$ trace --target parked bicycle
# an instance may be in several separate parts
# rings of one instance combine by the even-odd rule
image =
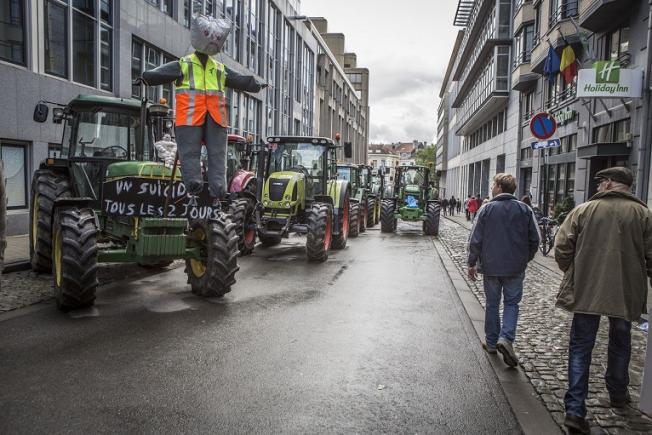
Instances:
[[[543,217],[539,219],[538,225],[539,225],[541,239],[540,240],[539,248],[542,254],[546,257],[554,245],[554,240],[556,233],[556,227],[558,226],[558,222],[555,219],[547,217]]]

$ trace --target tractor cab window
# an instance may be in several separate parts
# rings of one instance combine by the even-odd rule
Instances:
[[[239,169],[243,169],[241,160],[242,156],[241,147],[244,147],[244,144],[240,144],[235,142],[228,142],[227,151],[227,174],[232,174]]]
[[[321,183],[319,182],[323,176],[324,161],[327,157],[327,150],[325,146],[308,143],[272,143],[270,146],[271,153],[270,164],[270,173],[284,171],[293,171],[301,173],[306,176],[307,186],[308,191],[312,190],[312,185],[315,184],[315,189],[314,194],[321,194]]]
[[[367,185],[370,178],[369,169],[365,167],[361,169],[361,176],[363,184],[364,185],[366,186]]]
[[[346,181],[351,182],[352,180],[351,168],[347,167],[338,167],[337,170],[337,179]]]
[[[423,184],[425,179],[424,173],[423,169],[419,168],[413,168],[402,171],[401,180],[402,184],[407,186],[414,185],[419,186]]]
[[[98,111],[94,112],[80,112],[75,141],[71,144],[74,148],[73,157],[118,160],[128,160],[130,155],[135,161],[135,152],[140,120],[138,115],[116,112]],[[148,135],[145,135],[145,150],[149,150],[151,146]]]

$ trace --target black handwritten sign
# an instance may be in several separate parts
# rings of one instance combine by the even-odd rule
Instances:
[[[115,216],[163,217],[166,198],[169,194],[167,217],[197,219],[217,218],[218,210],[212,207],[213,201],[208,192],[206,183],[202,192],[195,198],[188,196],[185,186],[182,181],[176,181],[171,184],[169,180],[160,180],[143,178],[128,177],[103,183],[102,208],[105,214]]]

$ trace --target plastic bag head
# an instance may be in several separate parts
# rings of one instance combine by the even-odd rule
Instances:
[[[191,24],[191,44],[195,50],[206,55],[213,56],[220,52],[226,41],[228,35],[231,29],[231,24],[228,20],[220,18],[218,19],[200,14],[193,16]]]

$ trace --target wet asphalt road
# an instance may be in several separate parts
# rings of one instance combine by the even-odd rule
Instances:
[[[257,250],[254,256],[242,259],[237,285],[223,300],[204,300],[191,295],[181,268],[136,281],[107,287],[99,292],[95,309],[61,315],[52,304],[15,318],[0,317],[0,433],[70,432],[75,433],[445,433],[519,433],[519,428],[429,237],[421,236],[420,226],[401,224],[397,235],[386,235],[372,229],[321,264],[306,263],[301,237],[285,241],[279,247]]]

